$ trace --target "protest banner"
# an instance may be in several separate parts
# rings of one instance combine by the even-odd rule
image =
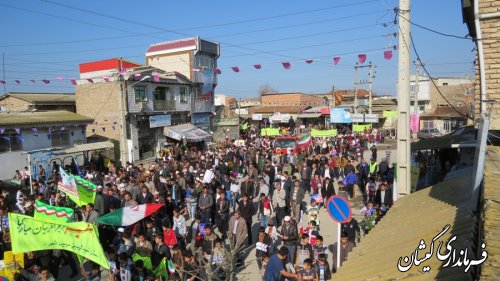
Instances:
[[[58,207],[49,205],[35,199],[34,212],[34,218],[42,220],[52,220],[61,222],[65,223],[66,222],[72,222],[73,220],[74,210],[70,208],[62,207]]]
[[[85,222],[64,223],[53,221],[36,219],[28,216],[13,213],[9,213],[12,253],[17,254],[33,251],[50,250],[57,249],[66,250],[82,256],[94,262],[109,270],[109,265],[99,240],[96,226]]]

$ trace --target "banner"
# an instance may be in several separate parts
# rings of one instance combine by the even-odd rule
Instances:
[[[419,127],[420,123],[419,114],[411,114],[410,119],[410,130],[415,133],[418,132],[419,132]]]
[[[343,108],[332,108],[330,111],[330,123],[352,123],[351,113],[347,110]]]
[[[14,280],[14,275],[20,271],[16,270],[15,263],[19,264],[20,268],[24,268],[24,254],[22,253],[14,255],[12,251],[5,251],[4,254],[3,266],[3,270],[0,270],[0,276],[4,276],[5,277],[9,280]],[[5,279],[0,279],[3,280]]]
[[[35,199],[34,212],[34,218],[42,220],[52,220],[64,223],[73,221],[74,210],[70,208],[62,207],[58,207],[49,205]]]
[[[392,117],[397,118],[398,114],[398,112],[396,111],[383,111],[383,117],[387,118],[391,118]]]
[[[132,260],[135,262],[139,260],[142,260],[145,268],[151,270],[153,269],[152,266],[151,258],[149,257],[144,257],[136,253],[135,252],[132,256]]]
[[[154,128],[161,127],[170,126],[171,124],[171,115],[154,115],[149,117],[150,128]]]
[[[28,216],[11,213],[9,213],[12,253],[17,254],[33,251],[37,251],[57,249],[66,250],[82,256],[94,262],[109,270],[109,265],[99,240],[96,226],[85,222],[63,223],[52,221],[36,219]]]
[[[58,189],[63,192],[67,194],[69,196],[73,196],[73,197],[78,199],[78,194],[77,187],[74,176],[70,175],[71,174],[66,173],[62,167],[59,167],[59,171],[61,178],[61,182],[58,183]]]
[[[252,114],[252,120],[257,121],[261,121],[263,118],[262,114]]]
[[[203,91],[202,96],[206,96],[209,97],[212,95],[214,78],[214,71],[211,69],[207,69],[203,70]]]
[[[262,129],[261,130],[261,136],[279,136],[280,134],[280,129],[278,128],[264,128]]]
[[[326,130],[322,130],[312,129],[311,134],[312,137],[333,137],[337,135],[337,131],[336,129]]]
[[[216,126],[234,126],[239,125],[239,118],[221,118],[219,119],[213,119],[213,125]]]
[[[371,129],[372,128],[371,124],[368,124],[364,125],[353,125],[353,132],[363,132],[367,129]]]

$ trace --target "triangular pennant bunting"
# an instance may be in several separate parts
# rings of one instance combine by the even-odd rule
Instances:
[[[334,65],[337,65],[339,62],[341,58],[339,57],[334,57],[333,59]]]
[[[289,70],[291,68],[291,64],[288,62],[282,62],[282,64],[284,68],[284,69]]]
[[[252,66],[256,69],[260,69],[263,67],[259,64],[256,64]]]
[[[359,53],[358,58],[359,63],[363,64],[366,60],[366,54],[360,54]]]

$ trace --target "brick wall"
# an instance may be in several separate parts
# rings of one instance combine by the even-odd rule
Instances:
[[[281,94],[265,95],[261,97],[262,106],[313,106],[311,107],[322,105],[323,103],[323,98],[318,97],[311,95],[304,94],[298,93],[292,94]]]
[[[118,160],[122,158],[120,154],[120,145],[122,133],[121,125],[125,128],[125,123],[122,115],[120,111],[120,102],[121,90],[119,82],[107,82],[105,83],[99,83],[79,85],[75,86],[76,106],[77,113],[90,117],[94,119],[94,123],[87,126],[86,133],[87,137],[92,136],[112,140],[115,144],[115,159]],[[115,127],[114,131],[112,126]]]
[[[500,41],[498,37],[500,33],[500,18],[497,18],[481,20],[481,29],[484,52],[486,77],[486,99],[500,100]],[[480,14],[499,12],[500,10],[500,1],[492,0],[480,0],[479,6]],[[492,112],[492,121],[490,125],[490,129],[495,130],[500,130],[500,104],[496,102],[491,110],[489,104],[487,104],[488,110]],[[477,114],[480,108],[480,92],[479,69],[476,61],[475,102],[475,108]]]
[[[5,107],[6,107],[8,111],[26,111],[31,103],[24,101],[20,99],[10,96],[0,101],[0,106]]]

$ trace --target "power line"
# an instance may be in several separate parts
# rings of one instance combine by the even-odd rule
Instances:
[[[469,34],[465,35],[466,36],[461,36],[450,34],[445,33],[435,30],[426,27],[409,20],[399,13],[399,9],[396,8],[396,13],[402,18],[411,24],[416,26],[422,29],[429,31],[433,33],[447,37],[455,38],[460,39],[470,40]]]

